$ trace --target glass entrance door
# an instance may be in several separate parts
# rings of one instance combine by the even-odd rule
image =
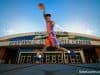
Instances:
[[[28,52],[24,53],[21,53],[19,59],[20,57],[19,62],[21,64],[37,64],[35,63],[44,64],[52,64],[50,63],[55,64],[68,63],[82,63],[82,60],[80,52],[75,53],[75,56],[72,57],[71,55],[66,52],[64,53],[61,51],[53,51],[55,52],[51,51],[53,52],[47,51],[49,52],[44,52],[42,57],[41,55],[41,58],[37,56],[37,52],[33,53],[34,52],[26,53]]]
[[[27,63],[32,63],[32,53],[21,53],[19,61],[20,64],[25,64],[23,63],[29,64]]]

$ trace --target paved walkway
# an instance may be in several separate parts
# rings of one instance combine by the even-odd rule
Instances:
[[[79,72],[86,71],[98,71],[99,70],[100,71],[100,63],[95,63],[97,64],[41,64],[43,65],[39,64],[34,64],[36,65],[32,64],[22,64],[24,65],[20,64],[15,64],[17,65],[13,64],[0,64],[0,75],[100,75],[100,72],[98,73],[81,73]]]

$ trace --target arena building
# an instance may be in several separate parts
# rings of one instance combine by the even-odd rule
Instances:
[[[55,32],[57,33],[57,37],[59,41],[61,47],[63,47],[71,51],[72,50],[74,50],[75,55],[72,57],[67,51],[63,51],[55,49],[51,47],[49,48],[44,52],[43,53],[43,55],[41,55],[42,49],[43,51],[44,44],[44,42],[47,36],[46,32],[32,32],[28,33],[23,33],[12,35],[1,37],[0,38],[0,63],[13,64],[25,64],[23,63],[29,64],[27,63],[35,64],[39,63],[40,64],[61,64],[76,63],[74,64],[83,63],[95,63],[100,62],[100,38],[95,36],[84,34],[68,32]],[[38,56],[38,60],[37,58]]]

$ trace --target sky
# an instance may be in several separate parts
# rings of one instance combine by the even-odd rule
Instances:
[[[56,25],[55,26],[55,31],[62,31],[73,32],[87,34],[98,36],[100,37],[100,0],[0,0],[0,37],[8,35],[16,34],[21,33],[33,32],[42,31],[46,31],[46,27],[44,19],[42,13],[42,11],[38,9],[38,5],[39,3],[43,3],[44,4],[46,8],[46,12],[52,14],[52,20],[55,21]]]

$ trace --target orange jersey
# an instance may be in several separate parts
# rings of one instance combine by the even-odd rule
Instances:
[[[48,22],[47,23],[47,31],[48,37],[45,42],[46,46],[58,46],[58,42],[56,38],[56,35],[54,31],[54,25],[52,25],[52,21]]]

